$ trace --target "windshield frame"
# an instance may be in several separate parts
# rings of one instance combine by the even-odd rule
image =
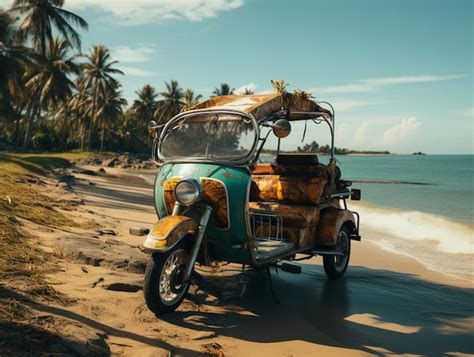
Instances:
[[[164,163],[207,163],[220,164],[232,166],[249,166],[252,162],[258,147],[258,144],[260,140],[260,127],[254,116],[243,111],[230,109],[219,109],[204,109],[192,110],[181,113],[172,118],[164,127],[160,134],[157,153],[160,161]],[[182,157],[178,158],[167,158],[162,155],[162,147],[166,134],[172,125],[186,117],[199,116],[208,114],[215,115],[224,114],[235,115],[249,119],[253,125],[254,131],[254,141],[251,150],[244,156],[233,159],[227,158],[191,157],[187,158]]]

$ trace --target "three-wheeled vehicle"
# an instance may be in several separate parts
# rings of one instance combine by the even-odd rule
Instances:
[[[340,169],[336,165],[334,141],[335,125],[334,110],[329,103],[317,103],[302,95],[284,92],[267,95],[225,96],[212,98],[176,116],[163,126],[150,123],[150,131],[154,134],[153,157],[160,167],[155,180],[154,195],[156,210],[159,220],[151,229],[131,228],[130,234],[147,235],[144,246],[151,254],[145,275],[144,292],[147,305],[157,315],[175,310],[183,300],[189,288],[195,263],[208,265],[215,261],[238,263],[264,269],[275,265],[292,272],[300,267],[284,261],[298,260],[318,255],[322,256],[326,274],[331,279],[340,279],[347,269],[351,250],[351,240],[360,240],[358,214],[347,208],[346,199],[360,199],[360,190],[350,190],[351,182],[342,179]],[[310,124],[328,123],[331,136],[331,150],[329,163],[325,166],[319,162],[317,154],[283,153],[280,149],[280,141],[290,133],[293,121],[305,121]],[[272,132],[278,142],[276,160],[270,163],[262,163],[260,159],[265,144]]]

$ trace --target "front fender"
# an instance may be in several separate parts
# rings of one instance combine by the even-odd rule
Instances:
[[[317,232],[317,241],[318,245],[325,246],[335,246],[337,241],[337,237],[339,232],[341,228],[344,224],[349,224],[354,228],[356,224],[354,217],[354,215],[350,210],[331,208],[327,208],[329,209],[324,210],[321,216]]]
[[[188,234],[194,235],[199,224],[192,218],[185,216],[173,215],[171,216],[167,216],[157,222],[148,235],[143,245],[145,249],[152,251],[166,252],[174,246]]]

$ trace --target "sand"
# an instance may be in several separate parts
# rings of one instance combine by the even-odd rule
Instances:
[[[104,333],[112,354],[130,356],[201,356],[207,345],[226,356],[297,356],[426,355],[430,356],[474,354],[474,305],[472,283],[448,277],[425,268],[415,260],[384,251],[363,238],[377,233],[364,223],[362,242],[353,242],[350,266],[343,281],[331,282],[326,279],[319,257],[300,263],[304,272],[300,275],[272,271],[274,288],[279,305],[271,294],[264,276],[256,275],[245,276],[249,283],[243,297],[229,298],[192,288],[189,297],[176,312],[159,318],[147,310],[140,288],[143,280],[139,265],[132,267],[119,262],[124,247],[140,259],[142,238],[128,235],[128,228],[132,226],[148,226],[156,220],[153,204],[151,185],[141,178],[141,174],[151,175],[150,171],[137,172],[108,168],[106,176],[91,176],[78,174],[73,194],[85,202],[77,210],[66,212],[78,220],[95,220],[105,229],[113,230],[115,234],[100,234],[90,229],[46,228],[26,222],[26,228],[35,234],[44,246],[65,251],[60,270],[47,276],[57,290],[75,299],[75,303],[66,306],[47,303],[35,305],[38,311],[75,321],[100,333]],[[104,253],[116,257],[106,264],[101,261],[88,261],[78,253],[88,244],[95,244]],[[227,281],[239,282],[238,267],[230,265],[221,267],[217,276],[203,274],[208,281],[218,287],[225,281],[224,274],[235,275]],[[62,245],[63,237],[77,237],[78,246],[69,249]],[[121,283],[126,291],[107,290]]]

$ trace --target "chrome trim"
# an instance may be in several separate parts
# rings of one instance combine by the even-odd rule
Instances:
[[[212,212],[212,208],[206,204],[204,212],[201,218],[199,223],[197,235],[196,235],[194,244],[191,251],[188,264],[186,267],[185,276],[186,277],[185,281],[190,281],[194,265],[199,251],[202,243],[207,226],[210,216]]]
[[[186,162],[193,163],[193,162],[200,163],[210,163],[233,166],[247,166],[251,161],[256,151],[260,136],[260,128],[257,121],[254,116],[241,110],[223,109],[219,109],[204,109],[192,110],[180,113],[174,117],[167,123],[161,132],[158,144],[158,156],[161,161],[165,163],[182,163]],[[162,143],[166,133],[170,126],[182,118],[189,116],[198,116],[204,114],[233,114],[248,118],[252,121],[255,131],[255,138],[251,151],[244,157],[233,160],[218,159],[214,160],[206,157],[198,157],[191,159],[165,159],[161,153]]]
[[[175,178],[178,178],[182,180],[185,178],[182,176],[172,176],[172,177],[165,179],[164,178],[163,187],[163,193],[162,198],[165,209],[167,213],[167,215],[174,214],[169,212],[168,213],[164,191],[164,186],[168,180]],[[174,213],[174,209],[173,207],[173,211]]]
[[[192,178],[187,178],[182,180],[177,183],[174,189],[176,201],[177,200],[181,205],[186,206],[191,206],[196,203],[200,201],[202,197],[202,189],[200,183],[196,180]],[[184,203],[179,200],[177,190],[178,186],[182,183],[187,183],[194,187],[194,191],[193,196],[193,201],[189,203]]]
[[[159,170],[155,177],[153,185],[153,197],[155,212],[159,220],[161,219],[160,214],[159,216],[158,205],[156,203],[156,187],[159,174]]]
[[[329,256],[344,256],[344,253],[340,251],[334,250],[312,250],[311,253],[322,256],[326,255]]]
[[[350,197],[351,193],[352,192],[344,192],[340,193],[336,193],[330,194],[328,198],[332,199],[333,198],[339,198]]]
[[[250,195],[252,180],[252,175],[249,169],[249,175],[250,173],[249,179],[247,184],[246,195],[246,199],[244,207],[244,218],[246,227],[246,231],[248,239],[252,236],[251,224],[250,219],[250,209],[249,205],[250,199]]]
[[[227,187],[224,182],[218,179],[209,177],[200,177],[199,179],[202,185],[202,180],[213,180],[218,182],[222,184],[224,187],[226,194],[227,211],[228,219],[228,224],[226,228],[220,228],[214,227],[218,230],[229,230],[231,226],[230,207],[229,194],[227,188]],[[203,191],[204,193],[204,188]]]

